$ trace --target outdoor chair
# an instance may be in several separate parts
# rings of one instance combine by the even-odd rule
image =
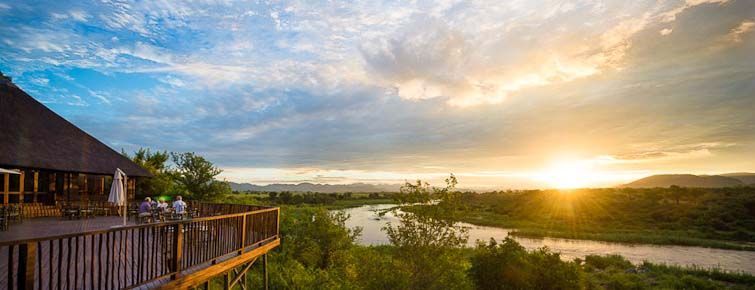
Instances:
[[[148,215],[144,216],[140,216],[138,213],[136,217],[137,219],[137,223],[142,224],[147,223],[151,223],[155,221],[154,216],[153,214]]]
[[[105,216],[109,215],[109,209],[103,205],[101,204],[96,204],[91,208],[92,210],[92,214],[95,216]]]
[[[16,221],[22,222],[22,218],[20,206],[18,205],[11,205],[7,207],[6,208],[6,216],[9,221],[11,220]]]
[[[93,211],[89,206],[88,204],[83,206],[79,209],[79,213],[80,217],[84,218],[88,218],[93,217]]]
[[[7,211],[6,207],[1,207],[0,205],[0,231],[7,231],[9,226],[8,219]]]
[[[63,208],[62,213],[64,218],[71,220],[75,218],[79,219],[80,215],[79,208],[75,206],[68,205],[64,205]]]
[[[133,216],[134,220],[138,221],[138,209],[134,207],[130,207],[127,212],[127,214],[129,221]]]

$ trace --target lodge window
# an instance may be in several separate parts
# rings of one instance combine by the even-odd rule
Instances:
[[[108,195],[110,191],[112,184],[113,180],[112,176],[106,176],[105,179],[103,194]]]
[[[33,192],[34,190],[34,171],[32,170],[24,170],[24,192]]]
[[[40,171],[38,174],[38,180],[37,182],[38,186],[37,190],[38,192],[45,193],[49,192],[50,177],[50,173],[46,171]]]
[[[64,194],[65,192],[65,187],[64,189],[65,181],[65,174],[60,173],[56,173],[55,176],[55,192],[57,193]]]
[[[94,175],[88,175],[87,178],[87,190],[90,195],[95,195],[100,194],[102,193],[101,188],[102,190],[102,176]]]
[[[20,190],[20,175],[14,174],[10,174],[9,177],[9,192],[19,192]]]

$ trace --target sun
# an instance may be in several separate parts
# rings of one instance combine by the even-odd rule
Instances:
[[[537,174],[539,180],[543,181],[554,188],[567,189],[585,187],[595,182],[597,174],[592,171],[590,164],[585,162],[573,161],[561,161],[553,164]]]

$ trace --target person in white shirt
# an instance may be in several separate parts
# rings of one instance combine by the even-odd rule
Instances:
[[[186,211],[186,203],[183,201],[181,196],[177,196],[176,199],[177,200],[173,202],[173,207],[176,213],[180,214],[184,214]]]
[[[168,203],[164,200],[160,200],[158,204],[157,203],[157,207],[161,212],[165,212],[168,207]]]

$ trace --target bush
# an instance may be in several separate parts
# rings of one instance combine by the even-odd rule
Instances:
[[[604,270],[610,267],[615,269],[622,270],[633,269],[634,267],[631,263],[623,257],[619,255],[609,255],[603,256],[593,255],[589,255],[585,257],[585,267],[593,267],[597,269]]]
[[[583,283],[579,267],[575,262],[565,262],[561,260],[559,254],[551,252],[546,247],[531,252],[527,251],[513,239],[506,238],[500,245],[493,239],[487,244],[478,244],[475,254],[471,259],[471,265],[470,273],[478,288],[483,289],[579,289]]]

